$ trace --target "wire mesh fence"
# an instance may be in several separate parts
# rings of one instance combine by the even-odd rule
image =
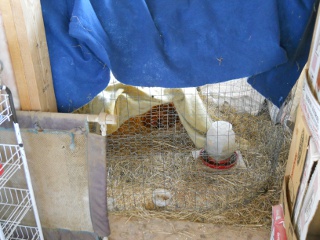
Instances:
[[[124,85],[115,80],[109,84],[108,88],[87,105],[76,112],[97,113],[102,110],[118,116],[118,125],[108,126],[107,146],[107,186],[108,208],[110,212],[133,215],[166,217],[196,221],[241,224],[266,224],[270,219],[271,206],[278,201],[282,177],[290,140],[290,132],[280,124],[276,124],[275,118],[271,111],[271,105],[243,79],[223,83],[182,89],[144,88]],[[230,158],[221,159],[207,153],[215,147],[208,143],[208,131],[213,124],[221,121],[229,123],[227,132],[218,127],[215,137],[216,149],[223,151],[230,149],[231,141],[233,146]],[[224,134],[225,140],[221,140],[220,135]],[[94,132],[96,126],[91,126]]]

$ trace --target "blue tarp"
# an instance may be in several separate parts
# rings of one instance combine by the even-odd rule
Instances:
[[[215,83],[237,78],[253,76],[248,80],[256,89],[279,106],[284,100],[297,78],[308,56],[314,20],[310,20],[315,0],[271,0],[265,1],[249,0],[245,1],[235,0],[222,1],[214,0],[109,0],[41,0],[42,7],[58,108],[59,112],[70,112],[85,104],[106,87],[109,81],[110,69],[117,79],[123,83],[138,86],[151,86],[180,88],[199,86],[210,83]]]
[[[270,70],[251,77],[248,81],[251,85],[263,95],[270,100],[276,105],[280,107],[285,100],[301,72],[308,59],[309,52],[316,18],[317,8],[319,1],[287,0],[279,0],[278,4],[280,31],[280,46],[285,49],[289,60],[283,64],[276,66]]]

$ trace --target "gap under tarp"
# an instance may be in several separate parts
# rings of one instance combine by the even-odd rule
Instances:
[[[104,137],[88,132],[86,115],[53,113],[29,112],[18,112],[17,114],[25,149],[41,223],[47,239],[95,239],[99,236],[103,237],[110,235],[109,223],[107,213],[106,186],[106,141]],[[9,142],[15,140],[10,123],[4,128],[0,128],[0,139],[4,142]],[[14,179],[15,184],[25,187],[22,175],[17,174]],[[25,225],[33,225],[28,219]]]
[[[189,0],[171,1],[139,0],[135,1],[77,0],[63,1],[41,0],[51,63],[58,108],[59,112],[71,112],[87,103],[108,85],[110,69],[118,81],[125,84],[137,86],[174,88],[193,87],[211,83],[216,83],[238,78],[255,76],[248,82],[268,99],[278,106],[282,104],[297,79],[308,56],[314,21],[310,18],[315,0],[280,0],[258,1],[254,0],[242,1],[235,0],[223,1]]]

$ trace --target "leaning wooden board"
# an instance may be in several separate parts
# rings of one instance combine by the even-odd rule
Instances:
[[[41,9],[40,0],[0,0],[0,12],[2,17],[10,55],[21,106],[21,110],[29,110],[51,112],[57,112],[56,101],[52,81],[52,77],[48,51]]]
[[[1,14],[0,15],[0,67],[0,84],[5,85],[10,88],[13,97],[14,105],[16,109],[21,109],[20,104],[19,96],[17,88],[13,70],[11,62],[11,58],[9,52],[9,48],[8,48],[6,36],[3,24],[3,22]],[[5,66],[5,68],[2,67]]]

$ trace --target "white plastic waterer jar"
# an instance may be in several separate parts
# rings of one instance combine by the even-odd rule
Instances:
[[[225,160],[231,157],[236,150],[235,134],[230,123],[225,121],[215,121],[217,122],[213,122],[211,126],[207,132],[205,149],[208,155],[213,158],[217,161]]]

